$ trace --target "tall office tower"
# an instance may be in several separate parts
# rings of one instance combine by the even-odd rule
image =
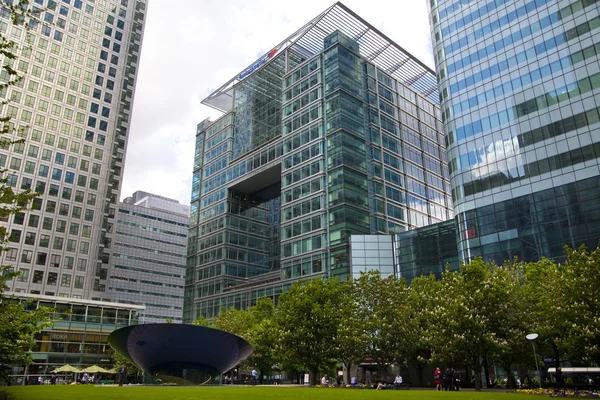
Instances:
[[[454,206],[459,232],[459,252],[462,259],[480,256],[500,262],[517,256],[522,260],[536,260],[543,256],[558,259],[564,257],[563,245],[578,246],[582,244],[596,247],[600,238],[600,126],[599,122],[600,92],[600,5],[596,0],[532,1],[500,0],[431,0],[429,4],[431,29],[450,168]]]
[[[198,125],[193,179],[190,228],[185,290],[184,322],[200,316],[213,317],[223,308],[251,306],[261,295],[275,298],[295,281],[323,275],[345,279],[349,274],[349,242],[351,234],[388,233],[401,231],[452,218],[448,178],[434,73],[404,50],[343,5],[336,3],[206,98],[203,103],[224,112],[224,116],[213,122],[205,121]],[[364,252],[371,262],[379,258],[369,258],[377,249],[365,247]]]
[[[119,206],[107,286],[111,301],[146,306],[145,312],[141,316],[141,323],[166,322],[166,320],[182,323],[183,296],[189,212],[189,206],[180,204],[175,200],[137,190],[132,196],[125,199]]]
[[[30,189],[40,193],[30,209],[4,221],[10,233],[9,250],[2,255],[4,264],[10,264],[22,274],[11,283],[10,291],[101,300],[107,299],[106,282],[120,189],[122,172],[147,5],[147,0],[73,0],[69,1],[33,0],[31,8],[43,10],[39,15],[41,23],[32,22],[31,31],[12,25],[6,10],[0,10],[0,30],[20,46],[18,58],[12,62],[15,69],[26,77],[1,96],[11,100],[3,109],[2,115],[10,116],[17,133],[14,138],[25,138],[24,143],[0,149],[0,166],[8,169],[9,184],[16,190]],[[8,78],[3,70],[0,79],[5,82]]]

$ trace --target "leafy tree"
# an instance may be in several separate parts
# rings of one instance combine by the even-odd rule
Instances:
[[[295,360],[296,365],[300,365],[310,372],[312,384],[316,384],[316,374],[321,371],[326,372],[334,368],[337,362],[338,353],[335,343],[341,320],[340,307],[340,302],[343,297],[343,285],[335,279],[324,280],[316,279],[310,281],[294,283],[288,292],[284,293],[280,296],[275,320],[280,329],[281,338],[278,348],[279,357],[285,360]]]
[[[0,303],[0,382],[7,382],[9,377],[9,373],[12,366],[24,366],[33,363],[29,350],[35,345],[34,335],[53,324],[48,315],[53,311],[50,308],[44,307],[28,311],[25,310],[25,304],[10,299],[2,298],[2,303]],[[0,284],[4,288],[6,277],[0,277]],[[6,276],[13,276],[13,273]]]
[[[27,365],[32,363],[29,351],[34,344],[34,334],[51,325],[49,313],[53,310],[43,307],[33,310],[25,310],[25,304],[8,298],[3,294],[8,288],[7,283],[19,274],[8,265],[0,266],[0,381],[7,381],[11,365]],[[27,190],[15,193],[9,183],[8,169],[0,170],[0,219],[6,220],[11,214],[15,214],[25,209],[28,205],[37,195]],[[13,62],[17,59],[18,45],[3,34],[0,34],[0,53],[3,57],[5,63],[1,68],[7,77],[0,82],[0,96],[6,97],[7,90],[23,79],[12,67]],[[34,12],[29,10],[29,0],[24,0],[10,2],[2,1],[1,5],[8,12],[13,24],[28,29],[30,20],[36,20]],[[5,148],[24,140],[11,137],[15,132],[10,116],[5,115],[0,118],[2,125],[0,129],[0,147]],[[0,251],[7,251],[8,233],[5,226],[0,226]],[[0,105],[5,107],[11,100],[1,100]]]
[[[555,294],[553,310],[558,318],[563,318],[566,322],[566,333],[565,344],[571,360],[579,359],[587,363],[600,364],[600,247],[590,252],[582,245],[577,251],[566,247],[567,259],[562,270]]]
[[[367,353],[367,349],[369,342],[369,338],[363,328],[364,322],[356,295],[355,290],[355,285],[353,280],[348,280],[343,283],[344,288],[340,302],[340,307],[339,311],[341,323],[340,323],[335,341],[335,345],[338,353],[338,359],[346,366],[346,374],[343,379],[346,383],[350,383],[350,369],[364,360]]]
[[[115,350],[112,355],[113,365],[114,370],[119,371],[121,366],[125,366],[128,375],[138,375],[143,374],[143,370],[141,369],[133,362],[128,358],[124,356],[120,353]]]
[[[510,371],[515,364],[524,362],[529,359],[529,344],[525,338],[531,331],[532,324],[529,315],[534,307],[527,297],[520,278],[522,268],[517,264],[508,264],[502,267],[492,267],[489,283],[489,290],[496,294],[499,305],[495,315],[490,320],[490,330],[495,333],[493,340],[493,350],[492,357],[506,372],[508,376],[508,387],[515,388],[514,376]]]
[[[460,271],[443,273],[441,284],[441,294],[440,305],[436,309],[436,317],[438,321],[436,332],[438,336],[435,343],[435,352],[438,357],[449,363],[461,362],[473,369],[475,380],[476,390],[481,390],[481,380],[482,360],[484,356],[493,354],[497,349],[499,341],[497,336],[500,327],[507,322],[507,317],[512,313],[509,305],[510,297],[506,285],[501,284],[502,280],[495,281],[494,275],[500,272],[503,268],[484,263],[479,257],[469,263],[462,266]]]
[[[420,386],[424,385],[423,373],[424,369],[432,362],[432,349],[435,336],[435,329],[431,329],[436,325],[437,320],[434,316],[434,311],[438,304],[438,295],[441,289],[440,281],[432,274],[428,276],[421,276],[413,279],[408,289],[407,303],[411,314],[408,318],[407,324],[410,324],[410,329],[407,329],[407,340],[412,344],[408,349],[405,355],[406,359],[418,372],[418,381]]]
[[[275,307],[273,301],[267,297],[263,297],[258,300],[256,306],[250,307],[249,312],[252,321],[252,325],[247,334],[247,339],[253,347],[253,353],[248,361],[260,372],[260,382],[262,383],[263,376],[268,375],[273,369],[277,362],[275,352],[276,345],[279,339],[279,330],[275,320]]]
[[[212,325],[212,322],[202,315],[199,315],[192,323],[192,324],[200,326],[209,327]]]
[[[532,324],[532,331],[539,334],[538,344],[542,353],[554,354],[555,366],[560,366],[560,360],[567,351],[567,340],[570,323],[570,317],[565,319],[560,309],[564,300],[560,300],[563,290],[559,287],[564,283],[563,266],[557,264],[553,261],[544,258],[536,262],[524,264],[524,292],[533,308],[530,317]]]

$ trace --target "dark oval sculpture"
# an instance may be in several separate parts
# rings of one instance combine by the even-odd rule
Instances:
[[[108,338],[109,344],[117,351],[148,373],[165,382],[170,382],[182,385],[195,385],[216,382],[221,374],[236,366],[252,354],[252,346],[243,339],[230,333],[211,328],[193,325],[161,323],[162,324],[149,324],[133,325],[113,331]]]

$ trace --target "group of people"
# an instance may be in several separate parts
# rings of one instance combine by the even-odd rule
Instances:
[[[446,391],[460,391],[460,384],[461,376],[459,371],[449,367],[446,370],[443,375],[439,367],[437,367],[434,372],[434,379],[436,386],[436,390],[439,391],[445,390]]]

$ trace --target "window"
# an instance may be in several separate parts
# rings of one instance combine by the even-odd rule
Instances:
[[[23,225],[25,217],[25,214],[23,213],[18,213],[14,215],[13,222],[16,224]]]
[[[61,287],[70,287],[71,285],[71,275],[69,274],[62,274],[61,279]]]
[[[66,221],[62,220],[57,220],[56,228],[56,232],[63,233],[66,231]]]
[[[36,233],[32,232],[27,232],[25,236],[25,240],[24,243],[27,244],[31,245],[35,245]]]
[[[49,235],[42,234],[41,236],[40,234],[39,247],[47,248],[49,247],[49,243],[50,237]]]
[[[39,252],[37,253],[36,264],[39,265],[45,265],[46,263],[47,257],[47,253]]]
[[[32,282],[32,283],[36,283],[41,284],[43,281],[44,271],[35,270],[33,275]]]
[[[19,269],[19,273],[18,280],[20,282],[27,282],[28,280],[29,274],[29,270],[27,269]]]
[[[31,214],[29,217],[29,219],[28,226],[31,227],[37,228],[39,221],[39,216],[37,215]]]
[[[55,212],[56,208],[56,202],[48,200],[46,204],[46,212],[53,213]]]
[[[55,237],[53,241],[53,249],[57,250],[61,250],[63,249],[64,239],[60,237]]]
[[[6,260],[9,261],[16,261],[18,256],[18,249],[12,248],[10,248],[6,250]]]
[[[51,255],[50,264],[51,267],[58,268],[60,267],[60,263],[61,257],[60,255]]]
[[[58,278],[58,273],[52,272],[51,271],[48,275],[47,280],[47,285],[52,286],[56,286]]]
[[[86,271],[87,261],[86,259],[78,259],[77,264],[77,271],[84,272]]]
[[[73,269],[74,261],[73,257],[67,256],[65,256],[64,261],[64,268],[66,269],[71,270]]]
[[[52,230],[53,223],[53,219],[48,217],[44,217],[42,224],[42,229],[48,230]]]
[[[27,250],[23,250],[21,256],[21,262],[24,263],[32,263],[33,251]]]
[[[82,276],[76,276],[75,279],[74,284],[74,288],[77,289],[83,289],[84,283],[85,278]]]
[[[21,230],[12,229],[9,237],[9,241],[17,243],[20,242],[21,234],[22,233]]]

